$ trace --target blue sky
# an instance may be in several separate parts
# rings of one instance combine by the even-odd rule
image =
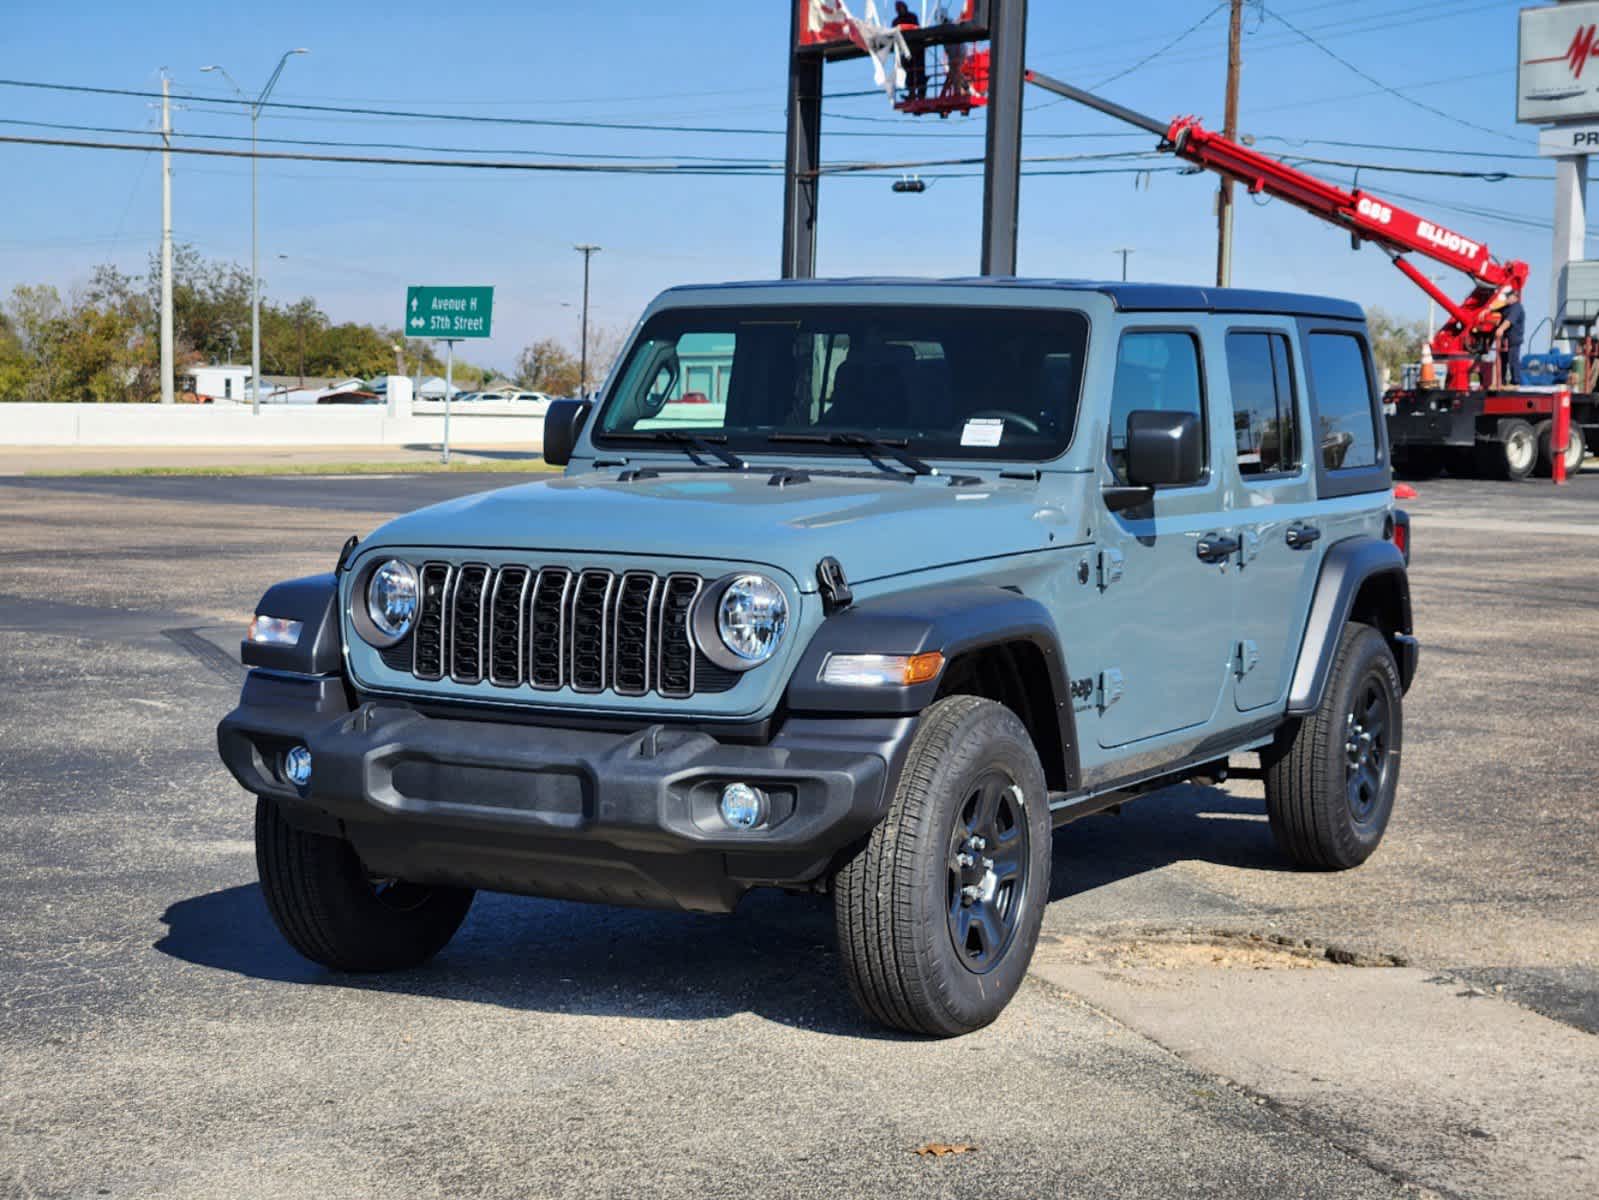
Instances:
[[[514,127],[267,111],[261,136],[459,147],[502,158],[513,152],[781,159],[788,9],[786,1],[424,4],[408,0],[230,5],[168,1],[149,7],[83,0],[74,5],[20,4],[7,16],[7,78],[154,90],[165,65],[181,94],[232,95],[203,65],[220,61],[246,88],[260,87],[285,48],[312,49],[290,62],[273,100],[488,115],[738,127],[758,132],[736,135]],[[496,337],[473,357],[505,367],[535,337],[575,335],[582,263],[571,244],[595,241],[593,315],[599,324],[627,326],[656,291],[679,282],[772,276],[779,260],[780,179],[549,175],[273,162],[262,166],[262,274],[274,299],[314,295],[334,318],[399,322],[406,283],[486,283],[496,286]],[[1536,154],[1535,130],[1513,124],[1516,0],[1270,0],[1246,16],[1241,128],[1270,153],[1551,176]],[[105,260],[139,271],[159,238],[158,156],[0,145],[8,201],[0,233],[0,290],[43,280],[69,290]],[[1023,183],[1021,273],[1114,277],[1117,247],[1130,247],[1133,278],[1204,283],[1214,270],[1213,176],[1033,176]],[[1216,7],[1211,0],[1128,0],[1120,4],[1031,0],[1029,64],[1162,118],[1192,111],[1220,125],[1227,21],[1220,11],[1169,52],[1128,71]],[[823,182],[821,273],[975,273],[981,200],[978,178],[936,178],[923,196],[896,196],[885,178],[834,178]],[[1423,317],[1426,301],[1373,247],[1352,254],[1346,236],[1292,209],[1239,198],[1235,284],[1327,292]],[[1413,177],[1362,170],[1360,184],[1533,265],[1527,305],[1533,322],[1546,314],[1553,183]],[[982,120],[895,117],[880,94],[829,101],[824,157],[878,162],[982,155]],[[175,235],[212,256],[249,263],[248,161],[178,158],[174,178]],[[1028,155],[1073,155],[1151,149],[1149,137],[1034,90],[1025,123]],[[146,100],[0,87],[0,119],[153,129],[158,116]],[[248,134],[241,111],[195,102],[174,115],[180,133]],[[1488,130],[1466,127],[1384,92],[1286,29],[1275,11],[1385,85]],[[857,61],[827,68],[829,94],[870,88],[869,68]],[[0,134],[136,140],[1,123]],[[1396,150],[1301,143],[1301,139],[1367,142]],[[1309,168],[1348,183],[1349,169]]]

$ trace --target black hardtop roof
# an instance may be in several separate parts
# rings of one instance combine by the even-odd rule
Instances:
[[[1119,310],[1131,312],[1160,311],[1279,314],[1364,321],[1363,309],[1351,301],[1315,295],[1239,288],[1204,287],[1192,285],[1000,276],[941,278],[919,277],[866,277],[736,281],[725,283],[684,285],[670,289],[667,293],[744,288],[865,287],[951,286],[981,290],[1021,289],[1072,292],[1093,291],[1107,296]]]

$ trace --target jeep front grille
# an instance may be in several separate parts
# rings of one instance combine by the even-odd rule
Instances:
[[[421,567],[418,617],[411,637],[382,654],[385,665],[427,682],[448,679],[467,686],[486,682],[496,688],[644,696],[654,693],[669,700],[727,691],[740,676],[712,665],[693,645],[689,625],[691,607],[705,585],[699,575],[544,566],[426,563]]]

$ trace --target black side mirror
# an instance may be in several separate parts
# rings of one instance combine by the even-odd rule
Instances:
[[[1190,412],[1169,412],[1137,409],[1129,414],[1127,433],[1127,478],[1133,486],[1152,487],[1192,484],[1200,481],[1205,473],[1201,426],[1197,415]]]
[[[1104,501],[1111,511],[1122,511],[1152,502],[1157,487],[1198,483],[1204,476],[1203,429],[1196,413],[1137,410],[1128,414],[1126,442],[1126,475],[1129,485],[1105,488]]]
[[[553,466],[566,466],[570,461],[573,451],[593,406],[588,400],[556,400],[551,403],[545,415],[542,452],[545,462]]]

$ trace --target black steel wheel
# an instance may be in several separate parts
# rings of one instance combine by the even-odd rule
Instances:
[[[1381,807],[1385,796],[1389,794],[1386,777],[1397,767],[1397,760],[1387,752],[1393,702],[1388,691],[1388,682],[1382,671],[1373,668],[1361,681],[1346,721],[1345,760],[1346,794],[1351,814],[1357,824],[1368,824]]]
[[[1384,634],[1370,626],[1352,622],[1345,626],[1321,704],[1313,714],[1290,722],[1262,755],[1268,818],[1279,847],[1300,866],[1325,870],[1348,869],[1366,860],[1380,844],[1392,813],[1399,775],[1403,730],[1402,691],[1397,666]]]
[[[1014,938],[1027,897],[1030,851],[1025,798],[1020,785],[1003,771],[992,771],[977,781],[950,833],[947,866],[948,927],[952,943],[967,969],[982,975],[1002,961]]]
[[[951,695],[923,712],[887,816],[835,875],[833,893],[840,952],[849,989],[864,1012],[885,1026],[945,1038],[969,1032],[994,1021],[1020,986],[1035,948],[1049,889],[1051,821],[1043,769],[1024,725],[1011,710],[990,699]]]

